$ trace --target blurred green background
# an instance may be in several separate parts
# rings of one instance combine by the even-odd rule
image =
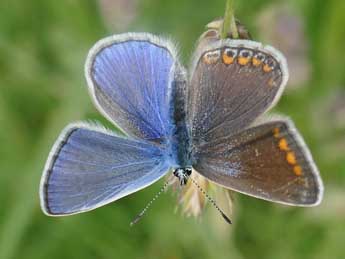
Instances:
[[[249,29],[255,39],[279,48],[287,57],[291,73],[291,80],[284,95],[275,110],[292,117],[311,149],[325,183],[325,197],[321,206],[314,208],[293,208],[274,204],[237,194],[235,198],[232,226],[227,226],[213,208],[208,207],[200,220],[186,218],[175,212],[176,198],[170,192],[159,199],[141,222],[133,228],[129,228],[129,221],[133,218],[160,187],[160,183],[123,199],[115,203],[88,213],[64,218],[48,218],[39,209],[38,188],[42,170],[50,148],[63,127],[69,122],[86,119],[98,120],[110,127],[110,123],[100,116],[92,104],[87,91],[83,70],[84,61],[88,50],[97,40],[110,34],[131,31],[146,31],[170,36],[179,43],[182,60],[187,64],[198,36],[203,32],[205,24],[224,13],[225,1],[176,0],[172,1],[146,0],[103,0],[95,1],[69,0],[55,1],[33,0],[1,0],[0,5],[0,246],[0,259],[15,258],[35,259],[44,258],[265,258],[345,258],[345,131],[345,14],[345,0],[304,0],[272,1],[268,0],[236,1],[236,15]]]

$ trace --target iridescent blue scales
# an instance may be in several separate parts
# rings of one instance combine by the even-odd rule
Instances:
[[[91,49],[86,62],[85,71],[90,94],[98,110],[125,134],[116,134],[95,124],[75,123],[67,126],[56,142],[47,160],[40,186],[41,207],[46,214],[56,216],[69,215],[94,209],[137,191],[157,181],[169,172],[180,172],[175,174],[185,184],[189,175],[183,175],[184,170],[190,172],[191,167],[208,179],[224,187],[263,199],[286,204],[302,206],[314,206],[322,200],[323,187],[318,171],[306,146],[290,120],[283,118],[276,118],[268,120],[256,120],[276,103],[282,93],[288,77],[288,72],[285,58],[276,50],[253,41],[243,40],[226,40],[213,42],[198,50],[194,55],[188,77],[186,71],[179,62],[174,45],[165,39],[145,33],[128,33],[113,36],[100,41]]]

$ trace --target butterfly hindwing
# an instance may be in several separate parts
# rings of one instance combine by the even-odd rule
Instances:
[[[309,206],[316,205],[320,202],[323,191],[323,187],[319,173],[314,163],[310,153],[291,121],[283,119],[265,123],[246,130],[232,136],[221,138],[215,141],[204,144],[195,155],[196,161],[194,167],[199,173],[218,184],[230,189],[263,199],[286,204],[304,206]]]
[[[164,150],[157,146],[145,141],[133,140],[117,136],[110,132],[99,127],[82,124],[74,124],[67,127],[60,136],[50,154],[42,177],[40,193],[42,210],[49,215],[60,216],[78,213],[91,210],[113,201],[144,188],[156,181],[166,174],[168,169],[164,155]]]

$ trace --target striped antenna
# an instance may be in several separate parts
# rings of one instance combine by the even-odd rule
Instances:
[[[169,185],[170,181],[169,180],[164,183],[164,184],[161,188],[156,194],[147,204],[143,210],[135,217],[133,221],[131,221],[130,226],[132,226],[139,222],[140,218],[141,219],[152,204],[160,195],[167,187]]]
[[[207,199],[218,211],[224,219],[228,224],[232,224],[232,222],[228,216],[223,212],[216,203],[214,199],[209,196],[195,180],[194,180],[190,175],[189,178],[192,182],[199,190]]]

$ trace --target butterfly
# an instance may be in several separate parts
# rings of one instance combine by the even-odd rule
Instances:
[[[105,38],[96,43],[90,51],[86,60],[85,71],[89,91],[97,110],[125,134],[118,134],[96,124],[80,122],[70,124],[64,129],[54,145],[47,160],[41,180],[40,189],[41,208],[46,215],[63,216],[89,211],[114,201],[149,186],[171,171],[177,177],[181,185],[185,185],[195,171],[211,181],[228,189],[269,201],[298,206],[313,206],[320,203],[323,193],[323,186],[318,170],[306,145],[290,119],[283,117],[264,119],[262,115],[278,101],[288,80],[288,68],[284,56],[276,49],[251,40],[235,39],[214,40],[199,46],[195,52],[188,72],[179,61],[175,45],[167,39],[146,33],[125,33]]]

